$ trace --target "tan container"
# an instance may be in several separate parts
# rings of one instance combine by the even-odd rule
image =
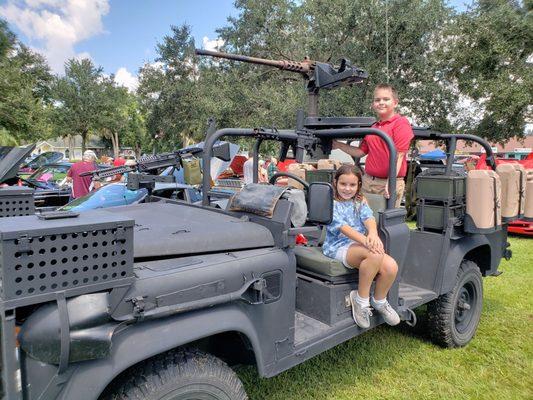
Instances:
[[[320,170],[326,169],[331,170],[336,170],[341,166],[341,162],[337,160],[325,159],[319,159],[317,163],[317,169]]]
[[[501,164],[497,166],[496,171],[500,177],[501,185],[501,208],[502,218],[507,221],[515,219],[518,217],[520,209],[520,171],[512,164]]]
[[[470,219],[474,226],[470,226],[465,221],[465,230],[471,232],[477,232],[481,231],[486,232],[498,229],[501,224],[501,211],[500,206],[501,186],[500,179],[497,173],[491,170],[470,170],[468,174],[466,186],[466,215]]]
[[[305,180],[305,171],[308,170],[316,170],[314,169],[316,168],[309,164],[303,164],[293,163],[288,166],[288,168],[287,172],[291,173]],[[288,180],[288,186],[291,186],[298,189],[303,189],[303,185],[295,180],[290,178]]]
[[[527,169],[526,172],[526,179],[527,177],[526,183],[524,213],[524,218],[533,219],[533,169]]]
[[[526,184],[527,178],[526,171],[523,165],[516,163],[517,164],[512,164],[515,169],[519,174],[519,215],[523,217],[525,204],[526,188]]]

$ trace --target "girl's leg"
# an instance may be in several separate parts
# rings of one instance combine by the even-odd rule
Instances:
[[[378,276],[376,280],[376,284],[374,294],[374,298],[379,301],[385,299],[397,275],[398,270],[398,266],[396,262],[393,258],[386,254],[385,254],[383,258],[383,262],[381,264],[378,272]]]
[[[369,251],[366,247],[358,245],[353,245],[349,247],[346,257],[346,260],[349,265],[358,267],[359,273],[358,293],[361,298],[369,298],[371,285],[374,279],[381,269],[381,265],[386,255],[382,254],[375,254]]]

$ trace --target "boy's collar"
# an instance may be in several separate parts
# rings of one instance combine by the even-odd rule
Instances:
[[[401,116],[397,113],[396,113],[388,119],[383,121],[379,120],[375,123],[379,124],[383,124],[392,122],[400,117]]]

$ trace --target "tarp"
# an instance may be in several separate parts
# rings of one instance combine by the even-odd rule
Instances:
[[[508,163],[517,163],[523,165],[524,168],[529,169],[533,169],[533,159],[527,158],[523,160],[509,159],[503,159],[497,158],[495,159],[496,165],[498,165]],[[482,154],[479,159],[476,165],[476,169],[482,169],[480,170],[489,169],[491,168],[486,164],[486,154]]]
[[[446,153],[440,149],[436,149],[434,150],[424,154],[420,155],[419,158],[423,160],[441,160],[446,159]]]

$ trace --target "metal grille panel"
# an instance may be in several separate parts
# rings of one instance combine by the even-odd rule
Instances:
[[[99,223],[96,217],[92,227],[87,225],[76,226],[77,218],[73,218],[69,221],[65,221],[61,227],[54,227],[47,230],[21,231],[18,235],[2,233],[2,241],[0,249],[0,263],[2,274],[0,293],[3,300],[20,299],[60,291],[68,291],[75,288],[87,287],[86,293],[91,291],[90,286],[113,282],[133,275],[133,221],[123,221]]]
[[[0,189],[0,218],[4,217],[21,216],[31,215],[35,213],[35,210],[33,194],[33,190],[27,188],[9,187],[7,188]]]

